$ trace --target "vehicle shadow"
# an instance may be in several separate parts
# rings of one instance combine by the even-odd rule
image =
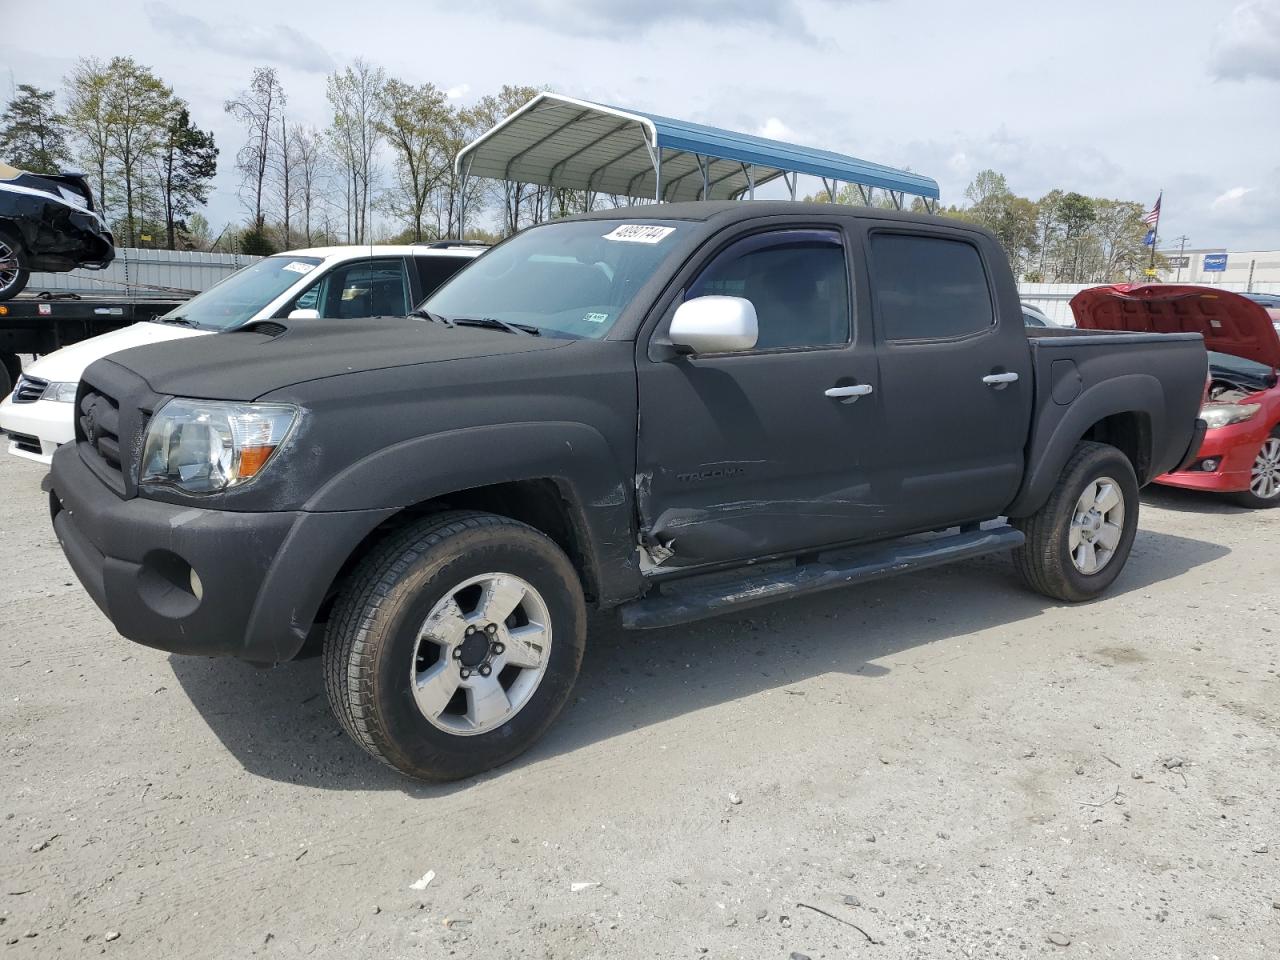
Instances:
[[[486,778],[538,763],[585,746],[697,710],[838,671],[873,678],[891,672],[883,661],[900,651],[1003,624],[1034,618],[1059,605],[1021,587],[1007,557],[997,556],[790,601],[672,629],[639,632],[623,631],[612,617],[595,617],[575,698],[541,742],[522,757]],[[418,785],[376,762],[346,737],[330,713],[323,689],[320,659],[311,658],[264,671],[234,660],[170,657],[175,676],[215,735],[249,773],[274,780],[329,789],[390,789],[428,798],[466,788],[472,780],[444,786]],[[1200,540],[1141,530],[1125,570],[1103,603],[1226,556],[1229,548]]]
[[[1175,512],[1211,515],[1256,515],[1258,510],[1246,507],[1236,502],[1230,494],[1192,490],[1151,484],[1141,490],[1141,503],[1146,504]]]

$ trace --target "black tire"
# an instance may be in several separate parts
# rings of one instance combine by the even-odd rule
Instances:
[[[1268,498],[1254,493],[1251,489],[1233,495],[1236,501],[1243,506],[1253,509],[1263,509],[1280,507],[1280,491]],[[1264,442],[1251,470],[1251,482],[1252,480],[1252,470],[1258,468],[1258,461],[1263,458],[1266,443]],[[1280,427],[1276,427],[1269,435],[1268,440],[1280,440]]]
[[[1054,599],[1070,602],[1082,602],[1096,597],[1109,587],[1123,569],[1136,535],[1139,509],[1139,488],[1132,465],[1124,454],[1110,445],[1094,442],[1081,442],[1075,448],[1047,502],[1034,514],[1011,521],[1025,534],[1026,544],[1013,552],[1014,563],[1023,581],[1033,590]],[[1124,513],[1119,540],[1110,558],[1095,573],[1082,573],[1073,560],[1069,544],[1070,532],[1076,506],[1087,486],[1104,477],[1115,481],[1122,499]]]
[[[526,750],[545,732],[567,701],[581,665],[586,635],[586,611],[580,579],[567,556],[552,540],[530,526],[498,515],[470,511],[444,513],[429,517],[389,537],[356,566],[335,604],[324,643],[323,668],[330,705],[346,732],[369,753],[412,778],[437,782],[461,779],[502,764]],[[493,573],[519,576],[539,594],[550,618],[551,640],[544,671],[525,704],[498,728],[461,736],[440,728],[419,709],[411,689],[411,669],[420,650],[419,632],[434,607],[471,578]]]
[[[0,354],[0,399],[7,397],[12,391],[16,383],[17,376],[21,370],[21,366],[16,355],[10,354]]]
[[[0,271],[0,301],[7,301],[17,296],[26,286],[30,277],[29,262],[26,250],[21,242],[12,232],[0,229],[0,259],[4,258],[5,250],[10,251],[17,264],[17,270],[10,276]]]

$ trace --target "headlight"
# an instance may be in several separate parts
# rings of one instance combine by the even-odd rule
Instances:
[[[298,417],[298,407],[281,404],[246,404],[183,399],[173,399],[164,404],[151,420],[144,444],[140,482],[172,485],[192,493],[214,493],[249,481],[260,473],[286,438]]]
[[[1204,420],[1210,429],[1217,428],[1249,420],[1260,410],[1260,404],[1209,403],[1203,406],[1200,412],[1200,418]]]
[[[79,382],[49,382],[40,399],[58,402],[74,403]]]

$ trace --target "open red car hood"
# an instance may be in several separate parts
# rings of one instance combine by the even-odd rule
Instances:
[[[1084,289],[1069,302],[1079,328],[1089,329],[1168,333],[1191,332],[1202,334],[1209,350],[1259,362],[1275,369],[1280,368],[1280,338],[1267,311],[1260,305],[1238,294],[1205,286],[1166,284],[1118,284]]]

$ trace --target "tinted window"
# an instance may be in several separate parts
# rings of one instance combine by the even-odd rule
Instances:
[[[976,248],[966,242],[930,237],[883,233],[873,233],[871,239],[872,288],[883,337],[889,340],[945,339],[974,334],[993,326],[994,313],[984,268]]]
[[[739,241],[720,254],[689,288],[685,299],[714,295],[742,297],[751,301],[756,310],[759,327],[758,349],[828,345],[848,342],[850,329],[849,286],[844,250],[838,232],[797,230],[758,235]]]
[[[413,256],[413,262],[420,278],[422,298],[429,296],[447,280],[471,261],[468,257],[438,256]]]

